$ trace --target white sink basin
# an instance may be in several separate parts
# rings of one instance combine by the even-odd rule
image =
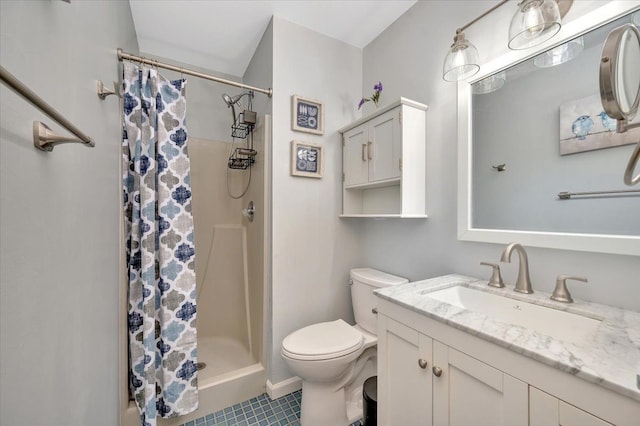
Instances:
[[[580,340],[597,329],[601,322],[600,320],[525,302],[482,291],[460,286],[456,286],[447,289],[426,293],[425,296],[462,308],[485,315],[490,318],[502,322],[517,325],[540,332],[549,336],[566,341],[576,341]]]

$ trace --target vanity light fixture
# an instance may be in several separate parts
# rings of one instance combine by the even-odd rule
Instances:
[[[509,29],[509,48],[516,50],[529,48],[540,44],[551,38],[560,30],[562,18],[570,8],[573,0],[522,0],[518,5],[518,9],[512,19]],[[457,81],[466,79],[476,74],[480,69],[478,52],[474,45],[467,40],[463,31],[470,26],[507,2],[509,0],[503,0],[473,20],[456,30],[454,41],[446,55],[443,67],[443,80],[448,81]]]
[[[534,65],[540,68],[552,67],[569,61],[578,56],[582,51],[584,47],[584,40],[582,36],[577,38],[543,53],[534,58]]]
[[[558,3],[554,0],[524,0],[518,5],[518,9],[512,18],[509,30],[509,41],[508,45],[510,49],[517,50],[526,49],[540,44],[557,34],[561,27],[561,17]]]
[[[475,46],[466,39],[462,29],[458,29],[454,38],[454,42],[451,47],[445,58],[443,69],[443,79],[447,81],[457,81],[465,79],[474,75],[480,70],[478,52]]]

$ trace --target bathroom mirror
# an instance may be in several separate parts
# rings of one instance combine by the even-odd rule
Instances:
[[[607,114],[617,120],[617,131],[622,133],[640,124],[630,125],[629,123],[637,114],[640,101],[640,31],[632,22],[614,29],[608,36],[605,42],[600,63],[600,94],[603,107]],[[624,183],[630,186],[640,183],[640,172],[633,178],[633,172],[640,158],[640,139],[630,158],[624,173]]]
[[[610,3],[564,26],[565,36],[535,52],[524,52],[518,57],[508,54],[491,62],[469,83],[461,81],[458,86],[458,178],[458,238],[462,240],[501,243],[516,241],[523,245],[619,254],[640,255],[640,189],[629,193],[621,178],[626,163],[640,137],[640,127],[621,133],[616,133],[616,119],[604,112],[599,93],[599,63],[606,37],[613,29],[632,22],[638,8],[632,10],[619,4]],[[627,107],[632,110],[633,102],[627,100]],[[497,78],[501,84],[489,84]],[[640,121],[637,116],[630,124]]]

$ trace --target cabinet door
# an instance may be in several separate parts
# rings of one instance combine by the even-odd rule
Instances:
[[[433,383],[434,401],[433,424],[437,426],[454,426],[483,425],[528,426],[528,385],[504,373],[465,354],[434,340],[433,345],[433,366],[442,370],[439,378],[434,370]]]
[[[378,351],[378,424],[382,426],[396,426],[400,425],[413,426],[430,426],[432,422],[431,348],[432,340],[414,330],[384,316],[379,314],[378,323],[379,336]],[[418,361],[422,359],[422,367]]]
[[[368,139],[365,125],[355,128],[343,134],[343,139],[344,143],[343,150],[343,171],[345,175],[344,187],[363,184],[368,182],[368,170],[369,164],[367,155],[368,145]]]
[[[367,142],[371,144],[368,148],[369,170],[369,181],[373,182],[400,178],[401,139],[400,120],[400,108],[395,108],[375,118],[369,124]]]
[[[576,407],[566,403],[534,387],[530,387],[529,391],[530,403],[530,426],[611,426],[611,424],[596,417]]]

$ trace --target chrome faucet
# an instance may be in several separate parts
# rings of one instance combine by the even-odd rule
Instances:
[[[523,246],[517,243],[509,243],[503,252],[501,258],[501,262],[511,263],[510,259],[512,251],[515,249],[518,253],[519,259],[519,269],[514,291],[528,294],[533,293],[531,282],[529,274],[528,259],[526,252]]]

